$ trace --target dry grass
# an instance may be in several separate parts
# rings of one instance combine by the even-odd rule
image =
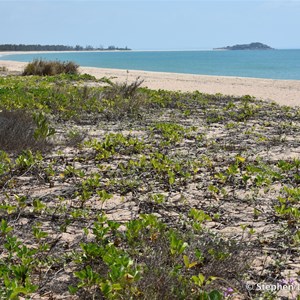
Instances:
[[[7,72],[8,71],[7,67],[3,66],[0,66],[0,72]]]
[[[34,138],[34,132],[36,128],[36,125],[31,115],[27,112],[23,110],[18,110],[12,111],[4,110],[0,112],[0,149],[5,151],[12,152],[19,152],[25,149],[38,150],[45,150],[49,144],[44,140],[38,140]]]
[[[79,66],[73,62],[69,62],[49,61],[39,60],[37,59],[27,65],[24,70],[23,75],[28,75],[51,76],[64,73],[67,74],[77,74],[78,72],[78,68]]]
[[[126,82],[122,83],[113,83],[110,81],[108,81],[109,84],[101,95],[101,101],[105,104],[105,108],[104,113],[108,120],[119,120],[125,118],[123,117],[138,118],[141,112],[147,108],[147,97],[138,89],[144,81],[138,78],[131,83]]]

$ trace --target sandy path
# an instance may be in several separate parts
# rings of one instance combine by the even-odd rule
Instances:
[[[282,80],[264,79],[248,78],[234,77],[216,76],[198,75],[140,71],[129,71],[117,69],[107,69],[88,67],[80,67],[80,72],[92,74],[97,78],[105,77],[116,77],[115,80],[122,82],[127,81],[132,81],[139,77],[144,80],[143,85],[153,89],[160,89],[184,91],[193,91],[198,90],[204,93],[219,93],[227,95],[236,95],[234,96],[251,95],[259,99],[268,100],[272,100],[282,105],[296,106],[300,106],[300,80]],[[26,63],[11,61],[0,61],[0,67],[5,66],[10,71],[22,71]]]

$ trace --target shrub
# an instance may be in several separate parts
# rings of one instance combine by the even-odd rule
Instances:
[[[138,89],[143,82],[144,81],[137,78],[134,82],[130,83],[126,82],[122,83],[114,83],[109,80],[107,82],[110,86],[105,87],[104,91],[102,95],[102,101],[104,108],[105,106],[104,113],[108,120],[115,119],[123,119],[124,117],[128,117],[132,118],[136,117],[140,117],[140,113],[147,108],[148,103],[146,95],[142,91]]]
[[[40,60],[42,59],[37,59],[27,65],[24,70],[23,73],[24,76],[28,75],[51,76],[59,74],[78,74],[78,68],[79,66],[73,62],[48,61]]]
[[[7,72],[8,71],[7,67],[3,66],[0,66],[0,72]]]
[[[37,133],[44,128],[38,125],[34,120],[32,116],[27,112],[23,110],[18,110],[12,111],[4,110],[0,112],[0,149],[5,151],[16,152],[21,151],[25,149],[40,150],[46,149],[49,145],[45,137],[40,137],[39,135],[37,139]]]

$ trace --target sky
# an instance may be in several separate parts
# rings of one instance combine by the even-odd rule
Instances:
[[[85,46],[90,45],[94,47],[114,45],[120,47],[128,47],[135,50],[193,50],[210,49],[224,46],[254,42],[261,42],[275,48],[282,49],[300,48],[299,30],[300,26],[300,0],[237,0],[233,1],[225,0],[183,0],[179,1],[165,0],[141,0],[137,1],[117,0],[104,1],[100,0],[91,1],[87,0],[37,0],[33,1],[21,0],[0,0],[0,44],[60,44],[73,46],[78,45]]]

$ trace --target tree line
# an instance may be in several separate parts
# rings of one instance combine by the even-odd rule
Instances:
[[[30,45],[20,44],[0,44],[0,51],[85,51],[104,50],[102,51],[111,50],[132,50],[127,47],[127,46],[123,48],[118,47],[111,45],[113,46],[108,46],[107,48],[103,47],[104,46],[94,47],[89,45],[85,47],[79,46],[81,45],[76,45],[75,47],[71,46],[61,45],[46,45],[34,44]]]

